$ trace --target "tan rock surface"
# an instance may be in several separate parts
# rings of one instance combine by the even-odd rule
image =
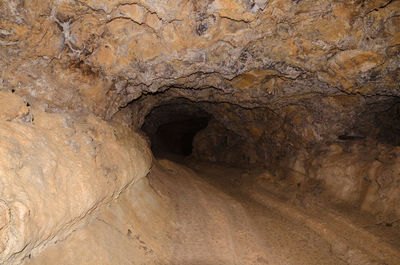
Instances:
[[[72,108],[85,107],[110,118],[117,110],[143,93],[161,91],[174,87],[203,89],[210,88],[215,92],[219,91],[224,99],[244,105],[251,103],[275,106],[282,99],[293,100],[293,96],[302,98],[311,93],[332,95],[346,93],[359,93],[363,95],[399,95],[399,59],[398,52],[400,3],[396,1],[352,1],[348,2],[336,1],[242,1],[235,0],[213,1],[90,1],[38,1],[27,3],[15,1],[0,1],[1,9],[0,23],[1,29],[2,82],[21,93],[48,100],[55,104]],[[62,87],[68,97],[58,97]],[[253,95],[257,86],[258,96]],[[87,85],[89,74],[91,86]]]
[[[0,114],[0,120],[5,121],[11,121],[16,119],[20,119],[25,117],[29,114],[29,110],[26,104],[22,98],[18,96],[12,94],[8,92],[0,91],[0,107],[1,105]]]
[[[400,0],[349,1],[273,0],[170,0],[87,0],[0,0],[0,264],[18,264],[31,255],[33,264],[166,264],[235,264],[250,263],[295,264],[298,260],[305,264],[397,264],[399,210],[400,82]],[[144,177],[151,166],[152,156],[148,147],[159,144],[154,140],[160,126],[184,116],[210,119],[190,144],[192,157],[200,161],[224,163],[226,168],[209,172],[206,165],[198,175],[170,162],[163,162],[164,169],[156,169],[160,183],[156,188],[165,190],[158,194]],[[291,229],[287,230],[259,204],[278,212]],[[248,186],[229,189],[227,172]],[[167,139],[174,150],[182,150],[179,136]],[[239,177],[227,165],[241,166],[249,171]],[[283,250],[264,242],[267,237],[265,227]],[[217,177],[221,174],[217,188],[207,186],[211,176]],[[317,211],[325,207],[336,210],[318,216]],[[236,208],[226,194],[235,198],[243,207]],[[303,238],[308,250],[301,254]],[[253,252],[236,243],[245,242]],[[246,228],[238,219],[253,224]],[[262,166],[264,173],[252,178]],[[175,180],[169,172],[178,172]],[[170,181],[161,182],[161,175]],[[304,213],[300,208],[310,208]]]
[[[17,264],[27,255],[32,252],[38,252],[50,242],[62,240],[78,226],[87,223],[92,212],[96,211],[98,207],[117,197],[128,186],[147,174],[151,161],[145,142],[139,136],[117,124],[111,125],[90,115],[73,118],[66,113],[47,113],[37,109],[32,109],[30,114],[35,118],[28,122],[22,121],[1,121],[0,130],[1,137],[0,146],[1,152],[0,171],[1,225],[0,236],[1,240],[0,263]],[[2,93],[2,100],[9,102],[18,101],[13,107],[26,106],[22,99],[10,93]],[[1,114],[14,118],[18,111],[10,114],[10,108]]]

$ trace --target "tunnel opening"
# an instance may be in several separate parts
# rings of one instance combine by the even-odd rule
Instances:
[[[182,157],[186,157],[191,155],[193,151],[193,141],[196,134],[207,127],[212,116],[201,108],[190,102],[175,101],[153,108],[146,118],[142,128],[151,141],[151,149],[155,157],[159,157],[173,155]]]
[[[207,127],[209,119],[206,117],[195,117],[183,120],[179,120],[166,123],[159,126],[154,136],[153,135],[152,148],[153,152],[158,154],[162,151],[172,153],[177,155],[188,156],[192,153],[193,147],[193,140],[195,135],[201,130]]]
[[[165,96],[167,100],[149,95],[141,99],[142,103],[136,108],[132,105],[134,112],[146,106],[151,106],[144,110],[139,125],[142,131],[147,135],[152,152],[156,158],[173,158],[168,155],[177,155],[181,157],[189,157],[199,161],[207,161],[245,168],[252,167],[266,167],[274,164],[293,150],[293,145],[298,142],[297,132],[287,125],[288,121],[267,108],[261,107],[247,108],[240,105],[227,102],[196,101],[183,97],[172,97]],[[153,106],[155,99],[159,99],[158,104]]]

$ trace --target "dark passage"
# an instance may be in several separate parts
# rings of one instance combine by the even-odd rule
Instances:
[[[192,152],[193,147],[192,143],[195,136],[202,129],[206,128],[211,117],[207,112],[200,108],[195,103],[178,101],[176,102],[172,102],[154,108],[146,118],[144,125],[142,126],[142,130],[148,135],[151,141],[151,148],[155,156],[162,156],[172,154],[182,156],[189,156]]]
[[[193,139],[197,132],[207,127],[208,122],[208,118],[194,118],[178,121],[176,121],[160,125],[153,139],[152,144],[152,148],[154,152],[167,152],[179,155],[187,156],[191,154],[193,146],[192,145]]]

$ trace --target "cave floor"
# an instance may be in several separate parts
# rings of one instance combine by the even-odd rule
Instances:
[[[197,222],[198,207],[183,207],[182,220],[192,220],[193,227],[183,235],[187,238],[195,238],[196,227],[200,224],[208,224],[201,231],[209,231],[215,230],[214,235],[226,231],[220,236],[226,241],[221,244],[231,248],[225,250],[225,257],[231,257],[230,261],[220,264],[400,264],[400,238],[399,229],[375,224],[371,216],[367,216],[346,207],[327,207],[326,203],[318,202],[319,198],[311,195],[296,191],[298,185],[285,185],[265,179],[262,169],[251,170],[200,162],[192,160],[180,161],[195,172],[194,180],[198,178],[206,182],[213,188],[207,189],[200,189],[201,193],[180,198],[183,205],[201,204],[203,209],[207,209],[209,218],[203,222]],[[169,161],[160,162],[167,168],[172,166]],[[214,256],[223,255],[224,251],[218,251]],[[213,249],[219,249],[216,245]],[[200,264],[212,264],[212,262]]]
[[[191,193],[186,192],[186,196],[178,198],[179,205],[178,214],[185,230],[179,237],[183,239],[182,244],[176,248],[176,264],[347,264],[338,258],[331,254],[330,246],[324,240],[311,230],[301,224],[288,218],[279,211],[253,198],[243,191],[244,186],[241,180],[242,172],[238,169],[201,164],[192,162],[190,166],[195,170],[197,180],[193,181],[186,177],[188,188],[180,185],[181,189],[196,191]],[[161,161],[164,167],[177,171],[177,166],[166,161]],[[198,256],[199,262],[193,262],[194,255]],[[180,175],[188,175],[182,171]],[[204,179],[208,185],[202,183]]]
[[[346,214],[346,209],[327,208],[315,198],[296,194],[296,187],[288,186],[278,188],[279,183],[270,183],[265,180],[261,171],[241,169],[185,159],[179,163],[164,159],[158,159],[154,164],[152,170],[147,179],[135,184],[130,188],[87,226],[75,232],[64,241],[49,248],[28,260],[26,264],[104,264],[175,264],[179,265],[236,264],[297,264],[400,264],[399,231],[398,227],[370,225],[374,222],[364,215]]]
[[[214,187],[228,195],[237,203],[239,203],[249,223],[248,233],[257,235],[259,245],[263,247],[270,264],[400,264],[400,232],[398,228],[377,224],[374,218],[344,206],[330,205],[321,198],[312,194],[304,194],[302,190],[298,193],[296,185],[287,185],[264,179],[263,170],[248,170],[188,160],[186,164],[194,170],[201,178]]]

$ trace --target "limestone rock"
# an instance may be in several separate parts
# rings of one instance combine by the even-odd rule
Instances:
[[[139,93],[163,91],[172,87],[206,89],[221,93],[221,99],[245,105],[249,103],[278,106],[283,99],[295,102],[311,93],[331,95],[347,93],[357,93],[368,96],[376,94],[391,96],[399,95],[399,59],[398,55],[400,2],[396,1],[352,1],[344,3],[339,1],[276,1],[241,1],[237,0],[193,1],[138,1],[134,2],[118,1],[93,1],[79,2],[66,0],[54,2],[38,1],[33,4],[13,0],[0,2],[1,47],[2,69],[1,78],[8,88],[17,88],[31,96],[49,100],[56,104],[72,108],[86,108],[109,118],[121,107],[138,97]],[[66,97],[58,97],[61,87]]]
[[[31,109],[35,120],[27,124],[17,120],[0,122],[0,147],[2,155],[0,162],[0,240],[1,244],[0,255],[0,264],[18,264],[30,253],[38,252],[51,242],[65,239],[77,226],[87,223],[91,214],[100,206],[117,197],[128,186],[147,174],[152,159],[142,138],[118,124],[111,125],[92,116],[71,117],[68,113],[47,113],[37,109]],[[7,107],[0,117],[13,117],[20,113]],[[20,104],[11,105],[18,109],[24,101],[11,93],[11,99]]]
[[[0,91],[0,120],[7,121],[15,120],[16,119],[20,119],[28,115],[29,114],[29,110],[27,106],[27,105],[22,98],[16,95],[14,95],[8,92]]]
[[[65,245],[77,248],[85,236],[98,248],[90,251],[108,250],[107,261],[117,260],[123,263],[122,250],[115,256],[105,239],[95,242],[98,231],[104,229],[113,234],[113,243],[118,242],[119,227],[124,235],[124,249],[133,257],[143,245],[126,231],[133,231],[125,219],[156,212],[147,200],[138,208],[129,186],[134,183],[149,193],[140,193],[150,201],[151,186],[142,179],[150,169],[152,156],[148,147],[154,135],[163,123],[179,121],[178,117],[207,117],[210,121],[205,128],[194,136],[192,157],[203,161],[225,163],[250,169],[264,167],[269,170],[259,179],[272,182],[281,187],[301,192],[298,201],[321,200],[369,213],[384,223],[391,223],[400,218],[399,206],[400,84],[400,1],[382,0],[361,1],[263,0],[134,0],[68,0],[46,1],[0,0],[0,263],[18,264],[31,253],[36,254],[56,242],[72,237]],[[346,261],[365,263],[363,259],[342,241],[330,248],[344,255]],[[154,243],[151,248],[158,249],[160,257],[150,252],[143,262],[149,264],[165,257],[161,244]],[[103,206],[117,198],[124,191],[123,202],[107,212]],[[80,258],[68,252],[66,260],[73,263]],[[168,208],[161,218],[167,218],[173,207],[162,205]],[[56,256],[44,252],[44,256],[55,262]],[[148,138],[139,136],[141,129],[147,133]],[[158,197],[156,208],[165,202]],[[162,242],[171,242],[164,233]],[[168,221],[160,230],[170,228]],[[78,228],[83,228],[77,233],[71,233]]]

